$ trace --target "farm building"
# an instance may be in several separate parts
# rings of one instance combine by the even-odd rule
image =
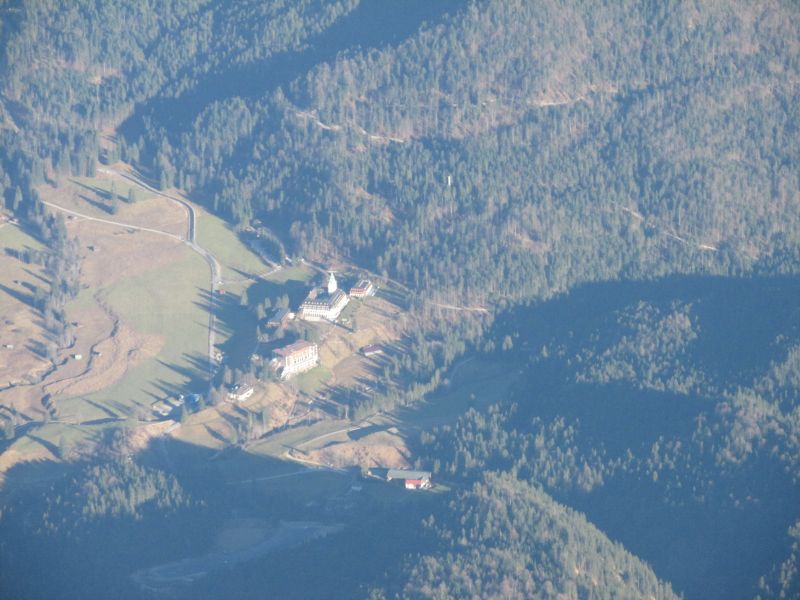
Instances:
[[[332,321],[336,319],[349,301],[348,295],[338,289],[338,285],[334,274],[330,272],[327,285],[327,290],[323,290],[316,288],[309,294],[305,301],[301,304],[298,315],[300,319],[311,321],[328,320]]]
[[[228,393],[227,398],[230,401],[240,402],[245,400],[252,396],[254,392],[254,388],[248,384],[236,384],[233,388],[231,392]]]
[[[363,356],[368,357],[384,353],[380,345],[374,344],[370,344],[361,348],[361,352]]]
[[[286,379],[295,374],[307,371],[315,367],[318,363],[319,357],[319,353],[317,344],[302,340],[274,350],[275,357],[272,361],[280,371],[281,378]]]
[[[166,418],[171,414],[175,407],[168,402],[162,399],[163,400],[158,400],[151,405],[151,409],[155,415],[161,418]]]
[[[284,326],[286,322],[290,320],[291,314],[288,308],[277,308],[271,315],[267,321],[267,326],[273,328],[278,328]]]
[[[398,480],[403,480],[406,489],[428,489],[432,487],[431,480],[431,472],[423,471],[400,469],[388,469],[386,476],[387,481]]]
[[[358,283],[351,287],[349,295],[353,298],[365,298],[363,297],[371,296],[375,294],[375,289],[371,281],[365,279],[361,279]]]

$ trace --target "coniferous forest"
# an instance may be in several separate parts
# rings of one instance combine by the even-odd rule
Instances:
[[[797,598],[800,592],[800,6],[794,1],[370,0],[9,0],[0,7],[0,206],[43,244],[20,259],[43,268],[50,283],[34,300],[57,347],[68,347],[75,332],[63,307],[79,295],[80,253],[62,218],[45,209],[39,189],[123,161],[157,190],[177,189],[236,230],[263,224],[276,254],[320,264],[344,262],[407,291],[406,305],[415,326],[404,353],[385,357],[382,393],[353,402],[354,418],[434,402],[447,395],[454,365],[503,364],[513,382],[501,400],[483,404],[476,390],[459,418],[416,428],[406,441],[416,467],[429,469],[447,491],[396,504],[371,496],[345,517],[328,503],[319,508],[345,529],[308,544],[233,565],[168,590],[176,598]],[[140,585],[136,574],[212,544],[209,521],[263,512],[273,528],[304,515],[292,494],[260,498],[253,487],[231,495],[224,469],[202,470],[219,458],[206,449],[177,447],[180,463],[170,464],[158,443],[135,457],[114,450],[124,432],[116,431],[101,455],[69,463],[60,478],[17,487],[11,473],[0,491],[0,598],[159,598],[164,590]]]

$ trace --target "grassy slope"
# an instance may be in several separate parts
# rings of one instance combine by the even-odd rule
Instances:
[[[136,202],[152,197],[152,193],[140,187],[118,179],[110,179],[103,176],[95,177],[76,177],[72,180],[80,185],[84,186],[103,196],[110,194],[111,186],[113,182],[116,193],[118,195],[120,202],[126,202],[131,188],[134,192],[134,198]]]
[[[197,242],[213,254],[223,267],[223,276],[227,279],[235,279],[240,276],[236,271],[259,274],[268,269],[260,258],[255,254],[240,240],[235,232],[221,219],[198,209]]]
[[[188,385],[194,380],[196,386],[202,377],[207,354],[208,314],[204,308],[202,293],[207,292],[209,283],[208,268],[203,259],[186,247],[182,247],[180,260],[156,271],[126,280],[106,291],[108,302],[123,320],[142,333],[163,336],[164,344],[157,356],[145,360],[127,372],[123,379],[109,389],[87,396],[81,407],[83,419],[90,413],[101,419],[101,411],[91,404],[97,403],[127,415],[136,404],[147,406],[155,400],[186,390]],[[73,405],[70,412],[78,408]]]
[[[35,250],[41,250],[43,247],[37,240],[26,233],[16,226],[7,223],[0,226],[0,244],[4,249],[5,247],[21,250],[28,248]]]
[[[183,248],[180,260],[156,271],[123,282],[103,292],[109,303],[125,322],[141,333],[163,336],[165,343],[158,355],[145,360],[130,370],[121,381],[107,389],[84,398],[67,400],[69,413],[79,411],[82,419],[100,419],[111,415],[96,406],[105,406],[118,416],[127,416],[136,405],[147,406],[157,399],[200,386],[206,354],[208,315],[202,293],[208,290],[208,268],[202,259],[187,248]],[[226,277],[237,278],[234,269],[249,272],[261,272],[266,268],[261,260],[241,243],[234,232],[219,218],[201,211],[198,223],[198,241],[220,260]],[[218,327],[217,341],[222,342],[233,333],[228,328]],[[109,186],[111,182],[101,179],[91,179],[93,187]],[[127,187],[117,181],[117,193],[127,194]]]
[[[7,287],[10,291],[0,290],[0,343],[16,345],[14,350],[0,347],[0,374],[13,375],[13,379],[26,372],[26,366],[32,368],[38,363],[43,364],[47,362],[34,356],[24,348],[33,341],[43,341],[44,333],[40,325],[36,324],[39,320],[37,311],[25,304],[13,294],[18,293],[29,295],[30,289],[21,285],[47,289],[47,285],[39,278],[44,276],[42,267],[34,264],[26,264],[14,257],[5,254],[6,248],[18,251],[31,250],[41,250],[43,245],[16,226],[4,223],[0,228],[0,285]],[[13,319],[13,326],[5,321]],[[21,330],[13,333],[12,328]],[[14,284],[15,279],[22,284]],[[0,385],[4,384],[5,380],[0,380]]]

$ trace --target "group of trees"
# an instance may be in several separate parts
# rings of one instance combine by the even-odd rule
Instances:
[[[173,475],[138,465],[134,462],[121,459],[100,464],[87,466],[73,477],[66,485],[62,482],[53,485],[51,491],[44,496],[45,504],[41,523],[31,525],[36,533],[45,533],[49,535],[67,535],[82,530],[86,524],[105,519],[141,519],[147,511],[160,514],[168,514],[195,504]]]
[[[796,15],[781,8],[726,7],[722,10],[606,5],[588,11],[580,2],[557,8],[522,3],[478,2],[435,27],[424,28],[398,46],[345,54],[258,98],[231,93],[203,104],[191,125],[160,122],[155,104],[148,130],[129,134],[122,144],[163,185],[183,184],[236,224],[260,218],[288,243],[291,252],[314,258],[335,251],[413,289],[413,310],[423,315],[424,343],[411,338],[404,354],[388,356],[380,393],[360,401],[351,414],[358,417],[421,397],[443,382],[449,350],[469,348],[487,322],[461,312],[448,318],[435,309],[436,302],[456,306],[491,305],[542,299],[589,281],[650,277],[676,272],[734,274],[753,269],[765,272],[792,269],[785,257],[798,249],[800,222],[791,202],[800,187],[789,166],[799,161],[791,135],[798,117],[793,88],[776,80],[769,64],[797,72],[799,59],[782,44]],[[747,94],[744,89],[767,89],[770,94]]]
[[[510,371],[523,371],[506,402],[483,410],[470,409],[454,425],[441,425],[421,434],[417,450],[419,466],[431,468],[439,479],[467,485],[493,470],[540,488],[560,501],[583,510],[612,537],[637,548],[637,554],[685,592],[726,597],[736,584],[764,597],[790,597],[797,589],[794,522],[799,491],[797,410],[800,330],[796,310],[797,278],[733,280],[698,278],[647,284],[610,284],[589,286],[565,298],[499,315],[490,335],[498,349],[504,338],[514,339],[514,347],[502,355]],[[714,568],[726,572],[730,587],[709,588],[705,571],[693,572],[690,563],[675,563],[665,550],[665,536],[712,549],[722,558]],[[786,548],[784,561],[772,567],[768,553],[752,550],[751,538],[764,539],[771,549]],[[724,566],[745,553],[748,558],[735,575]],[[444,550],[437,561],[453,561]],[[455,539],[458,526],[453,524],[449,533]],[[722,538],[727,539],[724,553],[718,546]]]
[[[513,2],[479,1],[394,46],[339,55],[335,61],[287,75],[273,59],[280,52],[292,53],[353,10],[357,2],[247,3],[232,6],[175,0],[162,10],[76,3],[57,11],[45,3],[17,5],[3,46],[4,94],[28,111],[4,111],[5,118],[23,128],[26,135],[8,148],[20,148],[29,172],[90,172],[97,157],[97,130],[134,110],[113,153],[136,163],[162,185],[185,187],[237,223],[261,216],[300,252],[312,255],[334,245],[341,254],[401,280],[430,299],[464,304],[545,297],[581,282],[673,272],[737,272],[797,245],[798,217],[791,203],[798,190],[796,145],[790,137],[798,116],[789,74],[798,70],[798,59],[784,43],[797,16],[786,6],[656,7],[610,3],[588,9],[578,2],[559,7]],[[12,183],[5,198],[13,204],[20,186]]]
[[[408,569],[402,592],[407,597],[436,598],[450,597],[471,598],[496,598],[573,597],[600,599],[640,597],[655,598],[677,598],[668,584],[659,581],[649,566],[609,539],[580,514],[556,502],[539,488],[509,475],[488,472],[475,484],[460,493],[442,510],[425,521],[434,532],[440,544],[439,552],[415,558]]]
[[[608,3],[588,9],[580,1],[557,7],[519,2],[477,1],[398,43],[369,51],[350,51],[314,67],[312,51],[303,62],[278,61],[278,53],[295,54],[334,23],[351,18],[357,2],[245,3],[235,7],[182,0],[162,9],[74,4],[61,11],[21,3],[4,45],[4,93],[27,108],[26,137],[16,147],[32,181],[46,171],[90,171],[97,156],[97,129],[130,114],[108,159],[121,158],[135,163],[163,187],[182,186],[236,223],[247,223],[258,216],[271,227],[276,247],[312,257],[331,250],[405,283],[418,295],[417,309],[438,302],[459,306],[545,298],[583,282],[684,272],[734,273],[753,268],[785,269],[787,262],[773,259],[797,248],[800,222],[791,202],[800,187],[790,167],[799,159],[791,135],[798,116],[789,74],[798,70],[798,58],[784,42],[797,16],[785,6],[657,7]],[[12,203],[27,188],[10,182],[5,201]]]
[[[499,354],[526,371],[507,404],[485,411],[469,411],[455,426],[438,428],[423,436],[418,451],[437,473],[461,485],[479,478],[431,527],[439,549],[413,561],[397,591],[427,595],[577,595],[583,596],[672,595],[649,570],[548,494],[579,507],[627,540],[637,540],[607,506],[645,497],[649,526],[665,520],[663,506],[680,511],[703,506],[782,522],[800,479],[800,418],[796,410],[799,346],[794,314],[755,301],[741,310],[752,319],[715,320],[703,307],[723,308],[737,294],[658,301],[634,296],[598,321],[580,319],[597,308],[598,298],[562,315],[536,303],[589,282],[653,278],[670,274],[797,275],[800,253],[798,95],[800,15],[790,2],[713,4],[478,0],[392,44],[358,50],[356,36],[337,57],[313,46],[321,34],[359,13],[357,1],[134,2],[14,2],[3,6],[0,42],[0,196],[5,206],[34,227],[50,249],[39,256],[53,284],[36,299],[59,344],[70,341],[62,306],[77,290],[77,249],[60,221],[46,215],[35,188],[60,176],[94,174],[101,128],[117,128],[117,146],[102,157],[130,161],[161,187],[179,186],[235,224],[266,223],[270,251],[318,258],[331,252],[405,285],[420,327],[402,342],[402,352],[387,352],[376,397],[353,399],[355,418],[421,398],[445,382],[447,369],[465,351]],[[138,516],[145,505],[167,510],[189,502],[171,479],[119,465],[86,474],[111,492],[82,483],[53,490],[45,528],[60,528],[58,494],[74,514]],[[763,571],[762,595],[791,594],[796,582],[796,531],[791,528],[787,560]],[[765,326],[748,330],[772,362],[731,352],[747,339],[718,332],[745,329],[750,320]],[[255,414],[239,427],[240,442],[259,430]],[[681,578],[655,549],[644,544],[659,569]],[[444,311],[441,307],[491,307],[496,314]],[[788,307],[795,288],[773,289]],[[553,323],[576,322],[575,331],[551,331]],[[268,307],[243,299],[260,319]],[[751,317],[762,314],[781,316],[778,325]],[[722,348],[723,360],[708,360],[709,348]]]
[[[233,221],[246,222],[256,215],[290,233],[297,250],[312,256],[334,243],[341,253],[397,278],[434,299],[478,303],[500,297],[516,300],[546,296],[584,281],[675,272],[738,272],[797,239],[798,221],[791,200],[798,190],[797,177],[784,166],[797,162],[796,147],[789,138],[797,117],[792,88],[778,83],[766,66],[773,60],[789,71],[797,68],[797,58],[780,46],[788,32],[771,11],[763,11],[761,28],[753,30],[734,8],[688,16],[682,10],[608,5],[588,13],[580,3],[558,10],[520,3],[482,2],[437,29],[425,29],[396,48],[342,55],[333,65],[321,65],[287,88],[257,101],[232,96],[209,105],[176,143],[167,126],[145,135],[144,164],[157,172],[169,164]],[[739,90],[769,85],[771,95],[751,97]],[[621,45],[605,45],[609,28],[619,33]],[[758,39],[759,52],[745,55],[740,49]],[[703,54],[712,45],[721,55],[711,62]],[[730,159],[713,161],[705,157],[727,152]],[[522,54],[538,57],[530,62],[519,61]],[[713,99],[732,98],[727,106]],[[777,210],[763,211],[766,202]]]
[[[74,339],[74,331],[64,311],[66,303],[77,295],[79,288],[80,261],[78,241],[68,237],[63,215],[46,214],[35,190],[32,193],[32,199],[25,213],[20,213],[20,217],[45,246],[43,250],[26,249],[21,251],[11,251],[12,255],[27,264],[37,264],[43,267],[48,283],[47,287],[35,287],[32,300],[34,307],[40,311],[48,337],[44,350],[48,359],[55,362],[58,350],[72,346]]]

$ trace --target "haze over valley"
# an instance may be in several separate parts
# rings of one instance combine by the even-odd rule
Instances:
[[[165,0],[141,2],[10,0],[0,7],[0,598],[590,598],[783,599],[800,597],[800,10],[794,1],[623,2],[456,0]]]

